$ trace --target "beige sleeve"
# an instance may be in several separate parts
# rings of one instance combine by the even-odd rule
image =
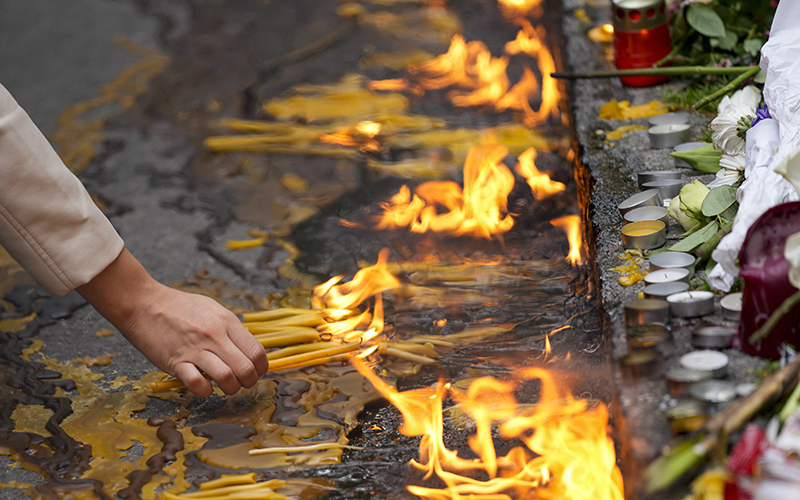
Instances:
[[[4,87],[0,86],[0,243],[50,294],[61,295],[88,282],[116,259],[125,245],[108,220],[96,206],[78,178],[69,171],[40,131]]]

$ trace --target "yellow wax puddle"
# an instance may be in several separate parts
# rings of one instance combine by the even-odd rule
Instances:
[[[631,132],[638,130],[645,130],[647,127],[640,125],[626,125],[618,127],[617,129],[605,133],[605,138],[609,140],[618,140],[626,136]]]
[[[644,258],[641,250],[635,249],[628,249],[617,257],[623,260],[627,260],[631,262],[611,269],[622,274],[618,279],[618,283],[622,286],[631,286],[643,280],[648,271],[641,266],[648,263]]]
[[[669,109],[667,105],[659,101],[652,101],[648,103],[635,106],[631,106],[629,101],[619,101],[614,99],[602,105],[599,112],[598,119],[611,119],[624,120],[639,118],[644,118],[668,112]]]

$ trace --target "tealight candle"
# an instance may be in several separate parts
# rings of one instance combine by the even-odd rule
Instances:
[[[641,249],[647,250],[657,248],[663,245],[666,241],[666,227],[663,222],[655,220],[645,220],[627,224],[621,229],[623,246],[626,248]]]
[[[682,112],[669,112],[666,113],[655,115],[648,118],[648,122],[650,126],[654,126],[668,124],[685,124],[689,123],[689,114]]]
[[[618,360],[622,377],[627,380],[632,380],[653,379],[661,376],[663,372],[661,356],[655,349],[646,349],[631,352]]]
[[[689,393],[695,400],[717,404],[722,404],[730,402],[737,397],[736,387],[732,383],[719,380],[707,380],[692,384],[689,388]]]
[[[704,348],[727,348],[731,346],[733,339],[737,334],[737,330],[733,328],[722,326],[705,326],[694,329],[692,333],[692,345]]]
[[[682,123],[684,124],[663,124],[654,126],[648,129],[648,133],[650,140],[651,148],[655,149],[672,148],[680,143],[688,141],[690,137],[690,124]]]
[[[665,170],[661,171],[653,171],[637,172],[637,183],[640,190],[644,190],[644,184],[650,182],[658,180],[675,179],[682,179],[683,175],[681,171],[675,170]]]
[[[691,384],[702,381],[714,378],[711,373],[707,371],[695,370],[688,369],[680,366],[675,366],[667,371],[666,376],[670,395],[677,398],[685,393]]]
[[[618,205],[618,209],[623,217],[628,211],[645,206],[654,206],[663,207],[664,204],[659,192],[657,189],[650,189],[652,190],[642,191],[631,196]]]
[[[741,319],[742,303],[743,294],[740,292],[736,292],[727,295],[721,299],[720,303],[723,317],[730,320],[737,321]]]
[[[644,183],[643,187],[647,189],[657,189],[663,200],[670,200],[679,195],[681,188],[685,185],[685,181],[678,179],[660,179]]]
[[[706,291],[687,291],[671,295],[666,299],[670,306],[670,311],[674,316],[687,318],[706,315],[714,312],[714,293]]]
[[[673,149],[674,152],[685,151],[695,149],[709,145],[709,143],[705,142],[689,142],[676,145]],[[678,158],[674,158],[674,163],[676,167],[682,167],[691,168],[691,165],[684,161]]]
[[[626,325],[633,326],[652,324],[666,324],[669,318],[669,305],[665,300],[647,299],[634,299],[624,304],[624,320]]]
[[[649,259],[649,267],[650,271],[662,269],[683,268],[688,268],[695,263],[695,257],[688,253],[668,251],[652,255]]]
[[[686,292],[689,288],[689,284],[682,281],[674,281],[676,282],[658,283],[645,286],[642,292],[645,298],[654,299],[665,299],[669,296],[677,293]]]
[[[657,220],[663,222],[667,227],[669,224],[669,216],[667,208],[663,207],[649,206],[634,209],[626,213],[624,216],[625,222],[636,222],[644,220]]]
[[[647,284],[670,283],[668,282],[681,281],[688,282],[690,271],[684,268],[672,268],[670,269],[663,269],[649,272],[644,279]]]
[[[674,407],[667,411],[665,415],[668,418],[673,435],[683,434],[699,430],[710,417],[709,410],[710,405],[706,401],[689,400],[685,400],[680,402]]]
[[[687,353],[680,358],[680,365],[685,368],[692,370],[705,371],[709,372],[715,378],[723,378],[727,373],[727,369],[729,361],[728,356],[720,352],[712,350],[698,350]]]

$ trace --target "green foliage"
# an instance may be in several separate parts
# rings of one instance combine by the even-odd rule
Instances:
[[[660,89],[660,99],[678,109],[688,109],[697,101],[720,90],[727,82],[719,77],[708,77],[704,79],[697,77],[690,80],[691,83],[685,88],[680,90],[671,90],[665,87]],[[711,103],[702,107],[699,111],[716,112],[716,103]],[[698,139],[706,142],[710,142],[710,132],[707,132],[708,137]]]
[[[673,63],[684,65],[719,66],[740,66],[757,65],[760,57],[760,50],[766,39],[766,34],[770,28],[774,14],[774,7],[770,6],[770,0],[712,0],[708,3],[696,2],[689,3],[671,19],[670,30],[674,49],[669,58]],[[681,102],[671,102],[683,108],[687,108],[699,99],[686,96],[674,96]],[[697,79],[710,86],[721,88],[726,82],[706,77]],[[701,97],[713,93],[710,87],[692,93]],[[668,62],[662,60],[659,65]]]
[[[736,198],[736,187],[726,185],[717,187],[709,191],[703,200],[702,205],[702,214],[707,217],[713,217],[718,216],[726,212],[732,206],[737,203]]]
[[[718,150],[711,144],[698,148],[681,151],[675,151],[669,154],[684,161],[697,170],[706,173],[715,173],[721,169],[720,165],[721,151]]]

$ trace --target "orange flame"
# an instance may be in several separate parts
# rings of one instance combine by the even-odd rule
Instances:
[[[387,202],[380,205],[384,211],[375,229],[391,229],[408,226],[412,232],[423,233],[427,231],[442,232],[458,236],[465,235],[490,239],[495,235],[504,233],[512,228],[514,221],[507,213],[507,198],[514,184],[513,173],[501,162],[509,150],[499,145],[470,148],[464,167],[464,191],[454,182],[448,181],[442,182],[432,181],[421,184],[416,188],[412,199],[410,190],[405,186]]]
[[[319,137],[320,141],[325,143],[334,144],[351,147],[357,145],[356,139],[352,137],[349,129],[345,129],[329,134],[325,134]]]
[[[553,56],[543,43],[545,33],[542,27],[534,28],[526,19],[520,19],[522,29],[515,40],[506,44],[505,51],[508,56],[524,53],[535,59],[542,77],[541,93],[542,101],[538,111],[534,111],[529,101],[541,88],[534,73],[526,67],[522,77],[512,88],[507,75],[508,57],[494,58],[481,40],[467,43],[461,35],[455,35],[447,52],[432,60],[408,68],[409,72],[420,85],[427,89],[442,89],[450,86],[473,90],[469,92],[453,91],[448,94],[453,104],[460,107],[490,105],[500,112],[510,109],[521,112],[521,121],[528,126],[542,125],[552,114],[557,114],[560,94],[557,81],[549,75],[556,69]]]
[[[580,265],[582,262],[582,224],[579,215],[568,215],[549,221],[552,225],[564,230],[567,235],[569,241],[570,249],[567,259],[574,265]]]
[[[519,156],[517,165],[515,171],[527,180],[535,199],[540,200],[565,190],[565,186],[562,182],[552,181],[548,175],[539,171],[535,165],[536,152],[533,148],[529,148]]]
[[[560,96],[558,82],[550,76],[555,70],[555,62],[551,53],[545,46],[543,42],[545,35],[544,26],[533,27],[526,19],[521,19],[522,30],[519,31],[515,40],[506,44],[505,49],[506,54],[512,55],[521,53],[525,53],[537,60],[538,69],[542,77],[541,103],[538,111],[533,111],[527,97],[518,99],[513,103],[505,103],[509,108],[516,109],[523,113],[522,120],[524,124],[531,127],[541,125],[552,115],[558,114],[558,107]]]
[[[321,332],[351,343],[358,340],[366,342],[382,333],[384,329],[383,303],[381,293],[399,286],[400,282],[389,271],[387,266],[389,249],[385,248],[380,253],[376,264],[359,270],[350,282],[338,285],[343,277],[337,276],[318,286],[313,291],[312,304],[314,308],[324,310],[333,321],[316,327]],[[368,308],[359,314],[347,317],[346,311],[353,311],[371,296],[375,296],[373,314]],[[358,330],[367,327],[366,331]]]
[[[529,14],[535,17],[540,17],[542,12],[541,4],[541,0],[499,0],[501,10],[507,18],[512,18],[529,15]]]
[[[474,380],[466,391],[461,391],[441,381],[434,387],[418,389],[401,393],[378,377],[361,359],[352,359],[353,365],[403,414],[404,422],[399,430],[406,436],[422,436],[419,462],[412,460],[410,464],[425,472],[425,479],[435,475],[446,484],[445,490],[409,485],[408,490],[414,495],[435,500],[457,499],[504,500],[531,498],[583,500],[623,500],[623,489],[621,473],[615,464],[614,444],[607,433],[608,417],[606,406],[600,403],[590,407],[586,400],[576,400],[567,389],[558,387],[549,371],[537,368],[525,370],[521,374],[523,379],[537,379],[541,381],[541,396],[538,404],[521,406],[513,396],[517,384],[486,377]],[[444,445],[442,402],[448,392],[458,404],[460,408],[475,421],[476,433],[468,439],[468,446],[480,459],[465,460]],[[492,436],[492,425],[499,423],[503,438],[521,440],[526,446],[516,446],[504,456],[497,457]]]

